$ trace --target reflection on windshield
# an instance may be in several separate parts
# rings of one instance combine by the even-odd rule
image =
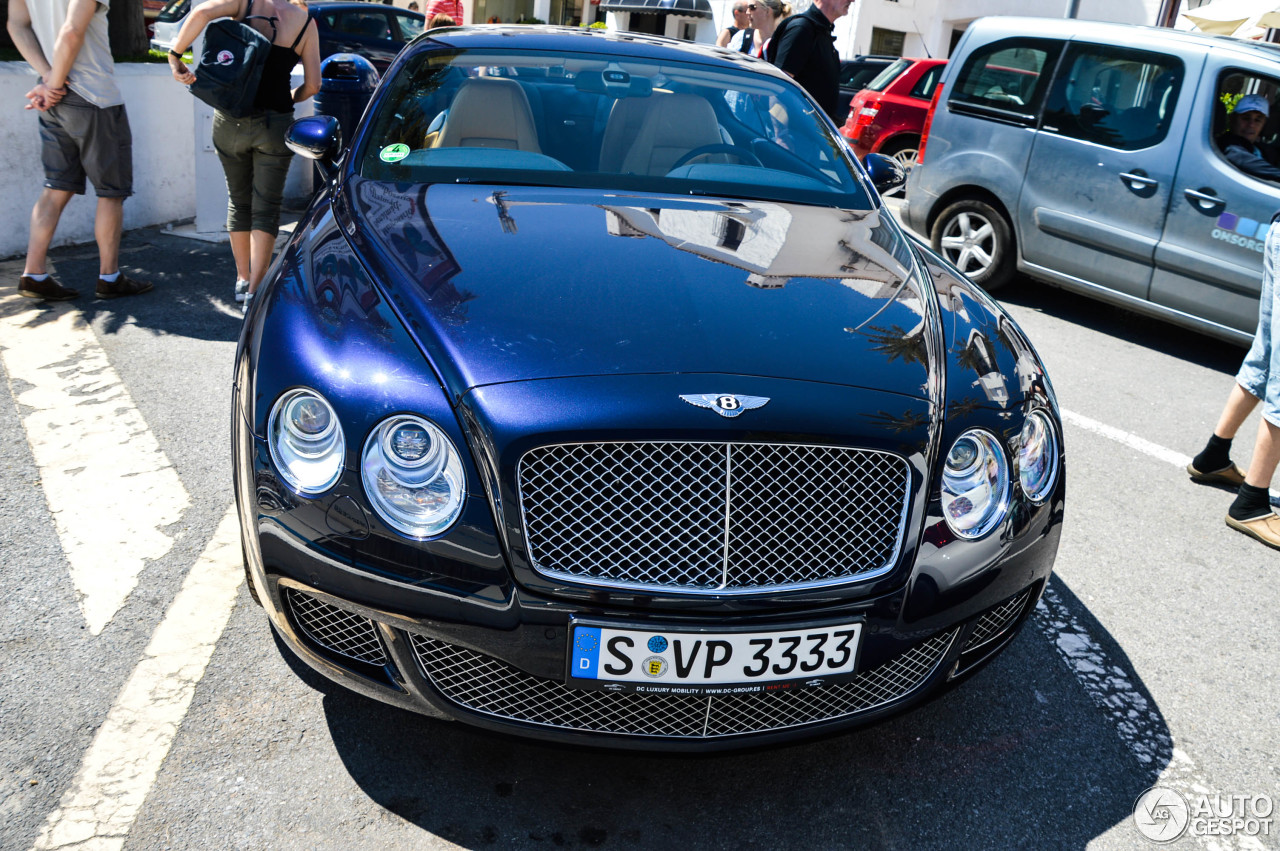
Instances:
[[[464,181],[708,193],[811,202],[861,208],[869,206],[839,141],[795,87],[772,77],[692,63],[655,62],[628,57],[512,51],[464,52],[425,49],[403,66],[380,105],[358,159],[361,176],[392,182]]]

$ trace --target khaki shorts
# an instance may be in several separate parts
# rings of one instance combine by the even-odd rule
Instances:
[[[124,105],[102,108],[95,106],[73,92],[69,92],[60,103],[38,116],[46,187],[84,195],[87,176],[99,197],[129,197],[132,193],[132,137]]]

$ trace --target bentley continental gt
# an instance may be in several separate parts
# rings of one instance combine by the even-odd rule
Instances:
[[[896,163],[873,155],[860,166],[833,125],[794,82],[764,62],[704,46],[636,34],[552,28],[494,26],[432,30],[406,47],[386,74],[350,141],[328,116],[303,117],[289,129],[289,144],[328,174],[249,310],[236,358],[233,424],[234,479],[249,583],[288,652],[349,690],[427,715],[547,740],[625,748],[713,750],[775,743],[868,723],[923,703],[976,671],[1009,643],[1038,601],[1053,568],[1064,508],[1063,431],[1050,381],[1025,334],[995,302],[893,221],[876,192],[902,182]]]

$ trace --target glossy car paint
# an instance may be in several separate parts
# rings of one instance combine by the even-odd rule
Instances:
[[[904,147],[915,149],[918,145],[933,88],[928,88],[927,97],[915,94],[922,77],[946,65],[946,59],[915,59],[880,92],[864,88],[852,99],[847,119],[840,131],[850,141],[859,158],[871,152],[891,154]],[[860,114],[865,107],[877,110],[873,119],[859,121]]]
[[[942,518],[938,494],[939,457],[966,428],[983,427],[1008,440],[1031,409],[1047,410],[1061,434],[1052,391],[1034,352],[1014,323],[990,299],[901,231],[884,209],[850,210],[750,200],[602,194],[598,191],[450,184],[400,186],[361,179],[347,166],[319,192],[253,305],[238,351],[233,414],[236,491],[251,581],[273,624],[293,652],[321,672],[357,691],[412,710],[530,736],[621,747],[710,750],[781,741],[872,721],[920,702],[983,665],[1017,630],[968,657],[960,651],[975,618],[1025,589],[1034,603],[1050,574],[1061,528],[1065,476],[1044,505],[1031,505],[1015,487],[1010,515],[996,532],[978,541],[957,540]],[[519,511],[516,467],[524,450],[551,443],[609,440],[718,440],[864,447],[899,454],[910,468],[907,532],[892,568],[873,579],[795,591],[697,595],[662,590],[608,589],[550,579],[531,568]],[[727,738],[685,740],[587,733],[502,719],[466,710],[438,693],[409,653],[409,632],[464,646],[537,677],[563,681],[570,617],[591,616],[640,625],[767,629],[823,620],[860,619],[865,625],[859,666],[874,667],[946,629],[961,628],[936,672],[904,699],[849,718]],[[457,525],[435,540],[411,541],[385,527],[364,497],[359,472],[359,449],[377,422],[396,412],[414,412],[436,422],[466,457],[467,501]],[[300,386],[316,388],[331,402],[347,434],[347,461],[337,486],[313,500],[292,493],[273,470],[264,440],[270,407],[283,391]],[[299,587],[376,620],[394,664],[381,668],[335,659],[298,632],[280,595],[283,586]],[[740,259],[753,250],[716,254],[701,237],[727,215],[760,224],[748,236],[779,258],[768,277]],[[769,404],[729,420],[681,401],[680,394],[710,392],[769,396]],[[615,51],[652,55],[695,50],[649,39],[589,34]],[[539,33],[539,47],[582,49],[583,34]],[[502,35],[483,31],[446,36],[464,46],[494,44]],[[973,356],[974,339],[986,340],[987,359]],[[712,51],[701,51],[709,65],[725,61]]]
[[[313,0],[307,4],[310,16],[316,23],[319,39],[321,59],[337,53],[352,53],[370,60],[381,74],[411,39],[405,37],[397,20],[405,18],[419,22],[419,32],[425,24],[425,17],[420,13],[401,8],[363,2],[329,2],[325,0]],[[350,13],[370,17],[386,18],[385,27],[378,32],[362,33],[333,28],[329,24],[329,18]]]

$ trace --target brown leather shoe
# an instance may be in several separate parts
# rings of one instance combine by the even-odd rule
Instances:
[[[25,275],[21,275],[19,283],[19,295],[29,298],[41,299],[47,301],[62,301],[74,299],[80,295],[79,291],[62,285],[52,275],[42,280],[37,280]]]
[[[1280,516],[1272,512],[1268,513],[1259,517],[1243,521],[1236,520],[1229,515],[1225,518],[1227,525],[1252,537],[1270,547],[1280,549]]]
[[[1237,489],[1245,480],[1246,472],[1235,463],[1231,463],[1221,469],[1210,472],[1203,472],[1199,470],[1192,463],[1187,465],[1186,470],[1194,482],[1219,485],[1226,485]]]
[[[152,283],[131,279],[122,272],[113,283],[99,277],[95,293],[98,298],[112,298],[137,295],[149,291],[154,288]]]

